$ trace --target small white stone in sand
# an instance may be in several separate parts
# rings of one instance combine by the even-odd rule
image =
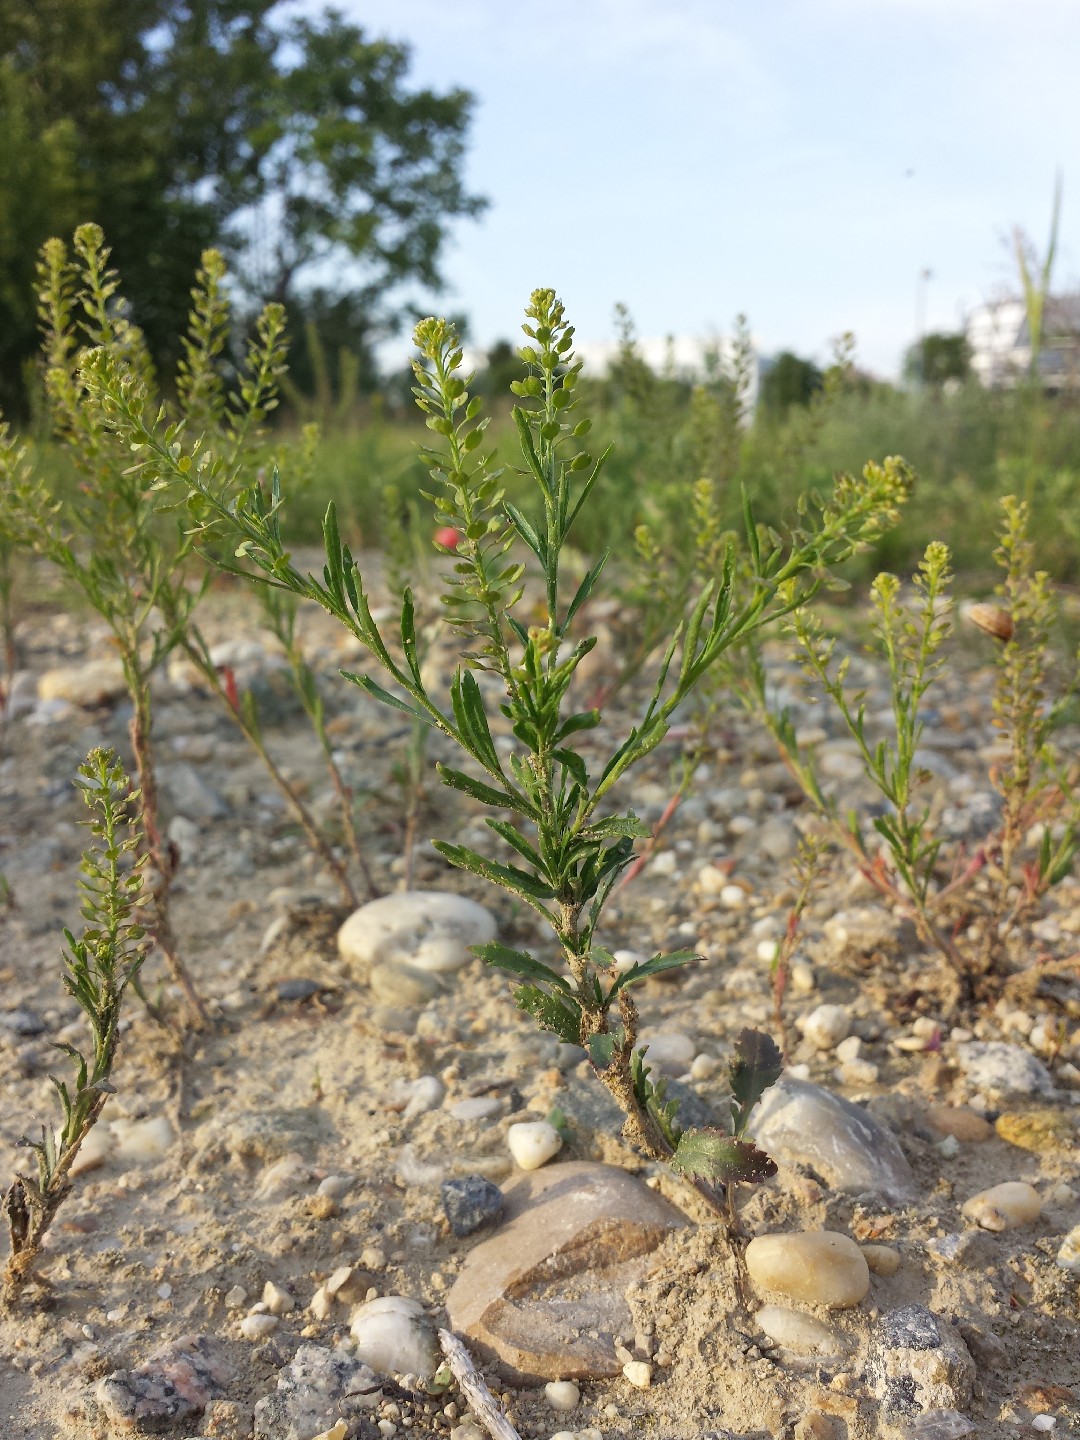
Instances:
[[[675,875],[677,867],[677,856],[673,850],[666,850],[656,854],[650,862],[648,868],[650,874],[659,877],[671,877]]]
[[[263,1313],[254,1313],[244,1317],[240,1324],[241,1333],[245,1338],[253,1341],[263,1339],[275,1330],[279,1322],[276,1316]]]
[[[832,1050],[849,1035],[851,1021],[846,1008],[840,1005],[826,1004],[819,1006],[806,1017],[802,1023],[803,1034],[807,1040],[820,1050]]]
[[[545,1385],[544,1389],[545,1397],[549,1406],[553,1409],[560,1412],[573,1410],[578,1405],[580,1398],[580,1389],[573,1381],[554,1381]]]
[[[1025,1182],[1006,1182],[975,1194],[961,1208],[961,1213],[985,1229],[999,1232],[1034,1221],[1041,1214],[1042,1200],[1035,1188]]]
[[[850,1035],[835,1046],[836,1057],[844,1064],[848,1064],[858,1059],[862,1043],[861,1039],[856,1035]]]
[[[648,957],[636,951],[627,949],[622,949],[612,952],[616,971],[620,974],[624,974],[635,966],[644,963]]]
[[[770,964],[777,958],[779,951],[779,942],[773,939],[763,939],[758,942],[756,949],[757,958],[764,963]]]
[[[294,1297],[271,1281],[267,1281],[263,1287],[262,1300],[271,1314],[280,1316],[289,1313],[295,1306],[296,1302]]]
[[[1034,1416],[1031,1423],[1034,1430],[1042,1432],[1048,1432],[1055,1428],[1057,1418],[1046,1413],[1041,1413]]]
[[[720,902],[728,909],[743,909],[749,901],[749,895],[741,886],[734,884],[725,884],[719,893]]]
[[[308,1305],[308,1309],[318,1320],[323,1321],[327,1319],[332,1309],[332,1300],[326,1290],[325,1286],[319,1286]]]
[[[116,1154],[120,1159],[145,1163],[160,1159],[166,1152],[174,1139],[172,1126],[166,1116],[160,1115],[143,1121],[115,1120],[110,1127],[116,1140]]]
[[[383,1249],[377,1246],[368,1246],[360,1254],[360,1264],[364,1269],[373,1270],[382,1270],[386,1265],[386,1255]]]
[[[431,1376],[439,1362],[439,1352],[434,1327],[418,1301],[398,1295],[389,1295],[367,1302],[354,1312],[350,1327],[357,1357],[378,1373],[416,1374],[422,1377]]]
[[[650,1388],[652,1380],[652,1367],[649,1363],[642,1361],[630,1361],[623,1366],[622,1372],[627,1380],[637,1388],[644,1390]]]
[[[720,1061],[715,1057],[706,1053],[701,1053],[694,1058],[690,1068],[690,1072],[693,1079],[701,1081],[710,1079],[720,1067]]]
[[[538,1169],[555,1156],[562,1147],[562,1139],[555,1127],[546,1121],[522,1122],[511,1125],[507,1133],[507,1141],[512,1156],[522,1170]]]
[[[454,1427],[450,1432],[450,1440],[487,1440],[485,1433],[476,1425],[471,1422],[465,1422]]]
[[[817,985],[815,970],[807,961],[797,960],[791,964],[789,972],[789,983],[793,992],[798,993],[808,994],[814,991]]]
[[[248,1294],[245,1288],[240,1285],[236,1285],[226,1292],[224,1299],[224,1303],[227,1309],[242,1309],[246,1303],[248,1298]]]

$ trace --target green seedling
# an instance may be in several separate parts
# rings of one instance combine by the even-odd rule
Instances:
[[[144,871],[147,855],[137,823],[131,818],[137,797],[114,751],[94,749],[79,769],[76,783],[91,814],[88,824],[95,841],[83,852],[81,885],[84,928],[79,939],[65,929],[64,987],[83,1012],[90,1028],[94,1048],[90,1057],[66,1042],[56,1047],[70,1059],[74,1077],[68,1081],[53,1078],[63,1115],[59,1131],[42,1125],[40,1140],[23,1140],[36,1154],[38,1174],[16,1177],[3,1196],[3,1209],[9,1230],[10,1250],[0,1298],[6,1306],[14,1303],[29,1280],[44,1237],[72,1187],[70,1169],[111,1093],[122,1007],[127,987],[135,982],[150,942],[137,916],[145,902]]]
[[[88,356],[81,373],[99,414],[130,448],[145,484],[188,485],[192,520],[208,544],[228,536],[238,558],[257,567],[264,582],[320,604],[359,639],[385,675],[350,674],[346,678],[373,698],[441,732],[461,751],[461,766],[439,764],[442,782],[494,811],[486,823],[507,851],[500,860],[443,840],[434,845],[449,863],[495,884],[538,913],[558,940],[563,962],[558,968],[497,942],[477,949],[484,961],[514,976],[516,1002],[545,1030],[585,1050],[597,1075],[624,1110],[626,1140],[690,1177],[725,1215],[731,1185],[765,1178],[773,1166],[745,1134],[752,1102],[779,1074],[778,1051],[765,1037],[744,1038],[733,1066],[733,1107],[729,1126],[684,1131],[639,1048],[635,989],[653,975],[700,961],[693,953],[660,954],[620,974],[598,933],[603,907],[648,827],[614,802],[617,785],[665,739],[675,713],[725,652],[807,601],[833,568],[895,523],[912,478],[901,460],[867,466],[861,479],[840,476],[831,498],[807,497],[798,527],[786,541],[759,525],[745,502],[747,565],[740,567],[733,541],[726,546],[718,572],[701,583],[667,641],[642,712],[627,733],[609,749],[588,742],[602,720],[598,710],[574,711],[567,702],[575,669],[597,641],[579,628],[607,560],[603,555],[567,596],[560,564],[574,524],[589,499],[606,459],[583,448],[590,422],[575,415],[580,364],[573,355],[573,331],[553,290],[537,290],[526,312],[525,378],[511,387],[521,403],[514,412],[524,467],[538,500],[532,515],[504,500],[498,474],[485,447],[482,401],[470,394],[457,333],[447,321],[430,319],[417,326],[416,397],[436,441],[426,451],[436,517],[460,535],[442,597],[445,622],[460,639],[463,655],[445,698],[430,694],[419,665],[413,595],[404,591],[396,640],[385,637],[372,615],[364,580],[329,508],[324,525],[326,563],[321,576],[303,575],[293,564],[283,538],[281,479],[266,493],[210,446],[147,409],[144,381],[105,351]],[[498,712],[510,733],[496,742],[488,696],[498,686]],[[528,556],[540,592],[524,605]]]

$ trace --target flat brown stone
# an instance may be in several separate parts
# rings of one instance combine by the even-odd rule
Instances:
[[[961,1142],[980,1142],[990,1139],[994,1133],[993,1126],[981,1115],[969,1106],[931,1105],[927,1111],[927,1120],[934,1131],[941,1136],[952,1137]]]
[[[452,1328],[470,1340],[486,1359],[498,1358],[509,1380],[591,1379],[618,1374],[623,1367],[614,1350],[615,1336],[628,1333],[632,1320],[624,1297],[627,1287],[648,1272],[650,1254],[670,1231],[688,1222],[680,1211],[631,1175],[615,1167],[585,1162],[554,1164],[523,1175],[504,1191],[504,1221],[497,1232],[472,1250],[446,1300]]]

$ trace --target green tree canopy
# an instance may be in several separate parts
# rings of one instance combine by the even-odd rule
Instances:
[[[0,0],[0,348],[0,403],[19,406],[23,368],[36,348],[33,287],[35,255],[43,240],[91,219],[103,225],[135,314],[159,363],[172,365],[171,343],[186,313],[190,280],[202,249],[213,243],[229,252],[252,302],[273,298],[297,306],[308,289],[332,272],[337,287],[360,295],[370,331],[386,325],[394,288],[409,279],[435,288],[448,220],[478,213],[484,203],[465,188],[461,170],[473,96],[461,89],[410,88],[408,47],[369,36],[332,9],[314,17],[278,19],[283,0],[33,0]]]
[[[950,380],[965,381],[970,373],[971,348],[964,333],[933,332],[924,336],[906,352],[904,370],[907,377],[917,382],[937,386]]]
[[[815,393],[822,388],[823,374],[812,361],[800,357],[789,351],[782,351],[762,373],[760,395],[762,408],[767,414],[779,416],[795,405],[807,406]]]

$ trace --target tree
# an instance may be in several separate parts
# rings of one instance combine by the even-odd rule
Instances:
[[[927,385],[939,386],[950,380],[964,381],[969,377],[971,354],[970,345],[964,333],[933,332],[922,337],[906,354],[904,369],[908,378]]]
[[[22,367],[35,349],[32,286],[35,251],[46,238],[91,218],[104,226],[137,320],[158,363],[171,368],[176,356],[169,347],[187,312],[189,280],[203,248],[214,243],[229,253],[253,304],[271,297],[299,307],[310,285],[333,271],[337,295],[348,291],[370,334],[383,329],[396,314],[392,292],[406,280],[438,287],[440,254],[450,218],[478,214],[484,202],[467,192],[460,174],[473,97],[466,91],[408,87],[409,48],[369,37],[337,12],[278,21],[284,0],[34,0],[0,0],[0,294],[0,403],[19,402]]]
[[[779,416],[794,405],[806,406],[815,393],[822,388],[823,374],[813,362],[786,351],[782,351],[771,363],[761,378],[760,400],[763,411],[774,416]]]

